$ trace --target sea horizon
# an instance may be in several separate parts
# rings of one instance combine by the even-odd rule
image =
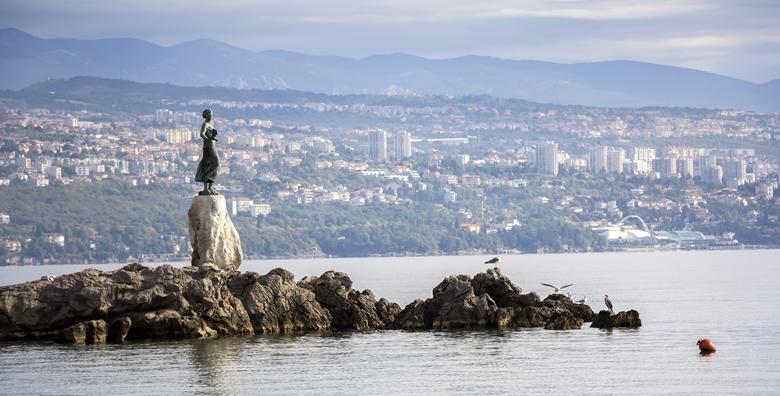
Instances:
[[[765,251],[780,250],[780,247],[753,247],[743,246],[738,248],[698,249],[674,248],[631,248],[615,250],[594,251],[546,252],[497,252],[450,254],[452,253],[432,254],[395,254],[356,256],[308,255],[268,257],[245,257],[243,261],[266,261],[273,260],[278,261],[311,259],[309,260],[326,259],[352,259],[375,258],[403,258],[448,257],[478,257],[511,256],[538,255],[566,255],[591,254],[638,253],[649,253],[701,251],[706,252],[731,251]],[[31,267],[53,265],[77,266],[82,265],[111,265],[126,264],[136,262],[143,264],[153,264],[157,265],[169,263],[186,263],[190,260],[190,256],[179,256],[169,259],[160,259],[146,260],[134,258],[123,261],[85,262],[52,262],[37,264],[25,264],[13,263],[0,265],[0,267]]]

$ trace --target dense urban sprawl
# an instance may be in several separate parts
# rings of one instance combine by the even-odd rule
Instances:
[[[201,108],[214,108],[222,172],[216,187],[225,195],[250,257],[400,254],[439,254],[487,251],[554,252],[652,248],[700,248],[771,247],[780,244],[779,204],[775,198],[780,162],[780,115],[732,111],[684,109],[615,109],[544,105],[495,98],[351,97],[301,95],[284,101],[158,98],[138,111],[118,108],[50,104],[38,107],[17,98],[0,102],[0,263],[29,264],[61,260],[74,262],[181,257],[188,253],[184,215],[192,195],[202,187],[192,181],[202,146],[198,137]],[[93,217],[78,208],[83,205],[98,214],[103,204],[107,214]],[[121,213],[126,219],[110,219],[112,213]]]

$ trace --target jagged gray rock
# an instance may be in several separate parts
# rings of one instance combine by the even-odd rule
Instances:
[[[567,330],[580,329],[583,323],[583,320],[576,317],[570,312],[564,312],[560,313],[557,313],[548,320],[544,327],[545,329],[550,330]]]
[[[106,342],[110,327],[104,323],[112,323],[112,340],[123,341],[122,334],[130,338],[186,338],[236,334],[254,334],[250,319],[239,300],[228,291],[227,282],[230,274],[225,272],[203,271],[195,267],[176,268],[166,264],[152,269],[136,264],[130,264],[116,271],[107,272],[91,269],[58,277],[53,281],[37,281],[0,288],[0,338],[49,338],[71,342]],[[54,333],[76,326],[60,337]],[[102,324],[84,323],[99,320]],[[84,336],[80,336],[82,324]],[[114,325],[115,320],[122,321]]]
[[[471,282],[471,278],[465,275],[447,277],[433,289],[433,298],[426,301],[423,313],[426,327],[439,329],[450,328],[469,328],[494,327],[498,307],[493,299],[487,294],[475,295]]]
[[[201,195],[193,197],[188,213],[190,242],[193,249],[191,265],[196,266],[211,265],[223,270],[230,271],[238,270],[243,260],[243,254],[239,235],[228,214],[225,199],[222,195]]]
[[[610,311],[602,310],[596,316],[591,325],[591,327],[600,328],[616,328],[620,327],[631,328],[637,328],[642,326],[641,320],[637,311],[633,310],[619,312],[613,315]]]
[[[549,307],[532,306],[524,308],[512,307],[500,308],[498,318],[497,327],[502,328],[520,328],[543,327],[546,323],[557,311]]]
[[[107,341],[113,343],[124,343],[127,336],[132,325],[132,320],[128,317],[124,316],[113,321],[109,324],[107,337]]]
[[[370,289],[360,292],[351,289],[352,281],[345,273],[332,271],[328,271],[319,277],[307,277],[301,280],[298,285],[313,292],[318,303],[329,311],[332,319],[331,324],[332,328],[338,330],[360,330],[389,327],[400,308],[397,304],[391,303],[386,300],[378,302]]]
[[[150,268],[134,263],[115,271],[106,272],[90,269],[68,275],[0,288],[0,339],[47,339],[69,343],[120,343],[128,339],[189,338],[330,330],[491,328],[541,327],[558,330],[580,329],[584,321],[594,320],[592,327],[641,327],[638,313],[632,310],[614,315],[602,310],[596,317],[587,305],[574,303],[566,296],[554,294],[541,301],[535,293],[525,294],[496,268],[472,277],[464,275],[446,277],[433,289],[431,298],[412,302],[404,308],[383,298],[378,300],[370,290],[353,290],[351,280],[345,273],[328,271],[317,277],[306,277],[296,283],[291,272],[277,268],[262,276],[253,272],[223,271],[202,267],[177,268],[169,265]]]
[[[511,282],[497,267],[476,275],[473,279],[465,275],[447,277],[433,289],[433,297],[425,301],[417,300],[405,307],[398,315],[392,327],[401,329],[462,328],[507,328],[544,327],[548,329],[579,329],[585,321],[593,320],[593,312],[588,305],[574,303],[568,297],[561,295],[551,295],[542,302],[536,293],[522,294],[522,289]]]
[[[49,280],[42,280],[0,288],[0,339],[48,339],[69,343],[121,343],[126,339],[195,338],[262,333],[282,333],[329,330],[360,330],[390,327],[401,310],[398,305],[385,299],[377,300],[369,289],[361,292],[351,289],[352,283],[346,274],[329,271],[318,277],[308,277],[297,284],[289,271],[277,268],[262,276],[253,272],[242,273],[213,270],[201,267],[176,268],[166,264],[152,269],[134,262],[116,271],[106,272],[90,269]]]
[[[532,305],[526,303],[522,297],[522,289],[513,283],[501,273],[499,268],[490,269],[483,273],[479,273],[470,281],[476,295],[488,294],[499,306],[503,306],[520,305],[525,306]]]
[[[574,317],[578,318],[585,322],[592,322],[596,316],[590,306],[573,302],[570,297],[560,294],[550,294],[541,304],[544,306],[556,308],[556,307],[561,308],[572,313]]]
[[[86,343],[86,325],[83,323],[78,323],[80,324],[73,325],[59,331],[50,333],[55,341],[61,343],[78,344],[82,344]]]
[[[229,287],[232,293],[240,299],[249,315],[256,333],[286,333],[304,331],[315,331],[331,329],[331,314],[317,302],[313,292],[296,284],[292,273],[282,269],[274,269],[265,275],[261,276],[253,272],[247,272],[231,278],[229,282]]]
[[[393,328],[410,330],[419,329],[425,329],[426,327],[424,319],[425,300],[417,299],[406,306],[397,316],[395,320],[392,324]]]
[[[390,328],[396,319],[401,310],[399,305],[388,300],[384,298],[380,298],[380,300],[376,302],[375,307],[377,314],[379,318],[384,324],[384,328]]]

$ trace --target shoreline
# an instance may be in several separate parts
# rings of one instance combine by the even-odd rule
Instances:
[[[740,245],[739,247],[731,248],[698,249],[686,248],[638,247],[620,249],[596,251],[562,252],[522,252],[516,251],[496,253],[492,252],[473,252],[430,254],[391,254],[385,255],[351,256],[308,255],[296,256],[251,256],[245,257],[244,261],[263,261],[268,260],[281,261],[285,260],[328,259],[390,258],[425,257],[461,257],[478,256],[515,255],[557,255],[580,254],[639,253],[681,252],[694,251],[733,251],[756,250],[780,250],[780,246],[762,246]],[[168,259],[155,258],[148,260],[142,258],[129,258],[123,261],[92,262],[88,261],[76,262],[56,262],[25,264],[0,264],[0,267],[33,267],[55,265],[119,265],[131,262],[140,262],[146,264],[160,264],[186,262],[191,260],[191,256],[175,256]]]

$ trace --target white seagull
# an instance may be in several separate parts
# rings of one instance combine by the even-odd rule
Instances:
[[[484,264],[495,264],[496,268],[501,260],[501,257],[499,256],[497,256],[485,262]]]
[[[608,296],[608,295],[605,294],[604,302],[608,309],[609,309],[610,313],[614,313],[613,309],[613,305],[611,301]]]
[[[556,294],[560,294],[560,291],[563,289],[574,285],[575,284],[570,284],[559,287],[550,284],[544,283],[542,283],[540,284],[551,288],[554,289],[554,293]]]
[[[586,304],[587,302],[587,296],[583,296],[581,300],[576,301],[576,303],[581,304]]]

